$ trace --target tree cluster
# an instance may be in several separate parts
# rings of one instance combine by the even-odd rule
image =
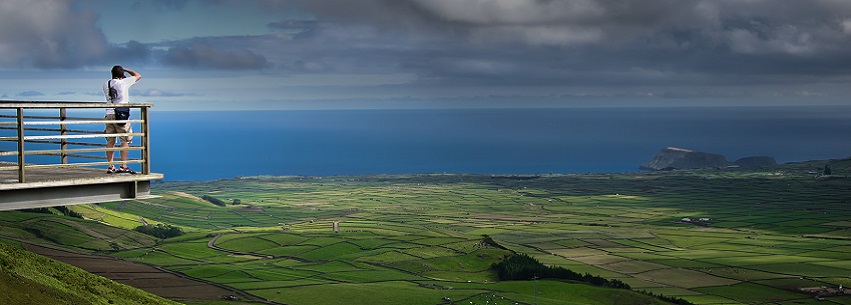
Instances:
[[[216,198],[212,196],[207,195],[203,195],[201,198],[204,200],[209,202],[215,205],[223,207],[227,204],[226,202],[218,198]],[[233,199],[232,203],[230,204],[234,205],[238,205],[242,204],[242,203],[240,199]]]
[[[135,228],[135,232],[136,231],[152,236],[163,239],[179,236],[184,234],[183,230],[178,227],[170,225],[156,224],[158,225],[149,225],[139,226]]]
[[[499,244],[495,241],[488,235],[483,235],[482,244],[486,245],[505,250],[510,250],[505,247]]]
[[[535,259],[525,254],[521,253],[510,257],[503,261],[494,265],[500,280],[527,280],[535,278],[546,279],[560,279],[584,282],[597,286],[622,289],[632,289],[629,285],[619,280],[615,279],[610,280],[587,273],[583,275],[568,269],[561,267],[557,267],[547,266]]]
[[[656,294],[642,290],[643,291],[637,291],[643,294],[648,295],[667,302],[679,305],[695,305],[695,304],[687,300],[680,298],[667,296],[660,294]]]
[[[63,215],[77,218],[82,219],[84,218],[83,215],[68,208],[64,206],[57,206],[52,208],[54,209]],[[24,212],[38,213],[55,214],[50,208],[34,208],[32,209],[27,209],[21,210]]]
[[[216,198],[212,196],[207,195],[203,195],[201,198],[215,205],[223,207],[226,206],[226,203],[220,199]]]

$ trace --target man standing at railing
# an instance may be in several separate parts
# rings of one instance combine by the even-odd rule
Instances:
[[[112,78],[104,84],[103,89],[108,103],[117,104],[123,104],[130,103],[129,94],[129,88],[141,79],[141,75],[135,71],[118,66],[114,66],[111,71]],[[132,128],[130,123],[106,123],[105,133],[110,134],[132,133]],[[114,159],[114,151],[108,150],[106,154],[109,165],[107,171],[108,174],[119,173],[126,173],[135,174],[135,171],[129,168],[125,162],[117,170],[112,163]],[[105,120],[125,120],[129,119],[129,109],[125,108],[107,108]],[[120,136],[121,142],[120,148],[128,148],[132,140],[132,136],[126,135]],[[116,137],[107,137],[107,149],[114,148],[116,141]],[[120,150],[121,161],[127,161],[129,152],[128,150]],[[132,77],[125,77],[125,72]]]

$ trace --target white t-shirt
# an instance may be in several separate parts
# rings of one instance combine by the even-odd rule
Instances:
[[[118,104],[130,103],[129,92],[129,88],[136,83],[136,77],[131,76],[123,79],[112,79],[103,84],[103,89],[107,103]],[[115,100],[110,100],[109,93],[109,88],[110,84],[117,92]],[[106,110],[106,114],[114,114],[114,109],[110,108]]]

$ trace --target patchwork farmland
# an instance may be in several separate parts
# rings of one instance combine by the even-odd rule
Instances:
[[[155,266],[251,295],[262,301],[283,304],[486,304],[643,304],[662,301],[646,295],[666,295],[699,304],[851,304],[851,294],[808,292],[803,288],[851,285],[851,214],[849,207],[851,184],[846,177],[818,178],[810,173],[816,165],[803,163],[755,171],[733,169],[619,174],[549,175],[530,176],[422,175],[335,177],[253,177],[203,182],[172,182],[155,184],[156,199],[73,207],[86,217],[129,229],[140,224],[139,217],[152,224],[165,223],[183,228],[187,235],[160,240],[129,242],[126,235],[94,239],[85,229],[56,242],[77,251],[105,253],[112,257]],[[633,290],[616,290],[557,280],[499,281],[492,265],[515,253],[525,253],[545,264],[627,283]],[[47,218],[12,211],[1,215],[4,222],[16,217],[47,228]],[[238,204],[221,207],[200,199],[203,195]]]

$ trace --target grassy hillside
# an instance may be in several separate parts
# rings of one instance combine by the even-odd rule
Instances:
[[[8,243],[0,243],[0,304],[28,304],[49,305],[116,304],[129,305],[138,304],[155,305],[159,304],[168,305],[180,304],[145,292],[141,290],[114,282],[103,277],[97,276],[75,267],[34,254]]]
[[[832,176],[847,177],[851,177],[851,157],[847,157],[849,158],[825,160],[816,160],[797,162],[793,162],[777,165],[771,168],[777,169],[785,171],[804,172],[811,175],[821,175],[825,174],[825,169],[829,168]]]
[[[851,157],[847,158],[829,161],[826,163],[830,170],[832,175],[840,175],[847,176],[851,175]]]
[[[141,247],[149,247],[155,245],[157,240],[150,236],[121,227],[121,224],[111,225],[98,221],[51,214],[10,211],[0,213],[0,237],[5,237],[9,239],[25,240],[34,243],[49,243],[69,250],[83,253],[94,252],[112,251],[124,249],[133,249]]]

